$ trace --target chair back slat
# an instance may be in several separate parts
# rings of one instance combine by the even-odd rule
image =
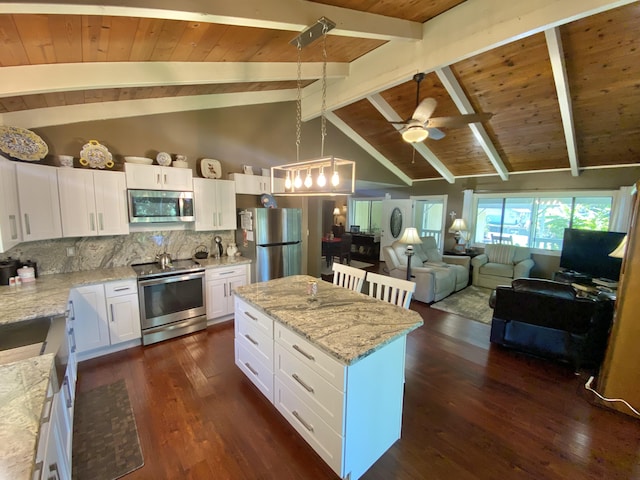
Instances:
[[[358,292],[361,292],[365,277],[367,273],[366,271],[354,268],[344,264],[333,262],[332,267],[334,273],[333,278],[333,284]]]
[[[412,296],[415,291],[416,284],[413,282],[369,272],[366,278],[369,283],[369,296],[373,297],[386,302],[408,309],[411,301]]]

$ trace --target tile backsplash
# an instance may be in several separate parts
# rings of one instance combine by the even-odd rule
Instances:
[[[154,262],[156,254],[166,251],[171,254],[173,259],[182,259],[191,258],[199,245],[205,245],[212,256],[215,248],[214,236],[219,235],[222,239],[222,243],[225,251],[229,244],[235,242],[235,231],[207,232],[196,232],[188,230],[175,230],[173,231],[159,231],[137,232],[119,236],[66,238],[22,243],[2,254],[2,258],[12,257],[25,261],[29,260],[37,262],[38,274],[65,273],[79,271],[126,266],[135,263]]]

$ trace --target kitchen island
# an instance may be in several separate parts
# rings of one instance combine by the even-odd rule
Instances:
[[[419,314],[308,276],[298,275],[236,288],[235,329],[236,364],[334,471],[341,478],[357,479],[400,437],[402,413],[406,335],[424,323]],[[309,282],[317,281],[317,295],[308,295]]]

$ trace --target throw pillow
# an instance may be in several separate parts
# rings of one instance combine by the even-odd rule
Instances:
[[[485,247],[485,252],[487,255],[489,262],[493,263],[508,264],[512,264],[515,253],[516,246],[512,245],[496,244],[492,244]]]

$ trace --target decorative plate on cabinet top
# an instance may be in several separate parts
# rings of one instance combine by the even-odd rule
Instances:
[[[84,166],[88,166],[92,168],[97,168],[101,169],[114,167],[114,163],[112,159],[112,155],[106,147],[95,140],[91,140],[84,145],[80,153],[80,164]]]
[[[218,179],[222,177],[221,165],[219,161],[214,159],[205,159],[200,160],[200,167],[201,175],[205,178]]]
[[[158,165],[164,166],[168,166],[172,164],[172,159],[169,153],[165,152],[159,152],[156,157],[156,162],[157,160]]]
[[[20,127],[4,126],[0,126],[0,151],[1,151],[16,159],[28,161],[38,161],[45,157],[48,153],[48,146],[38,135],[31,131]]]

